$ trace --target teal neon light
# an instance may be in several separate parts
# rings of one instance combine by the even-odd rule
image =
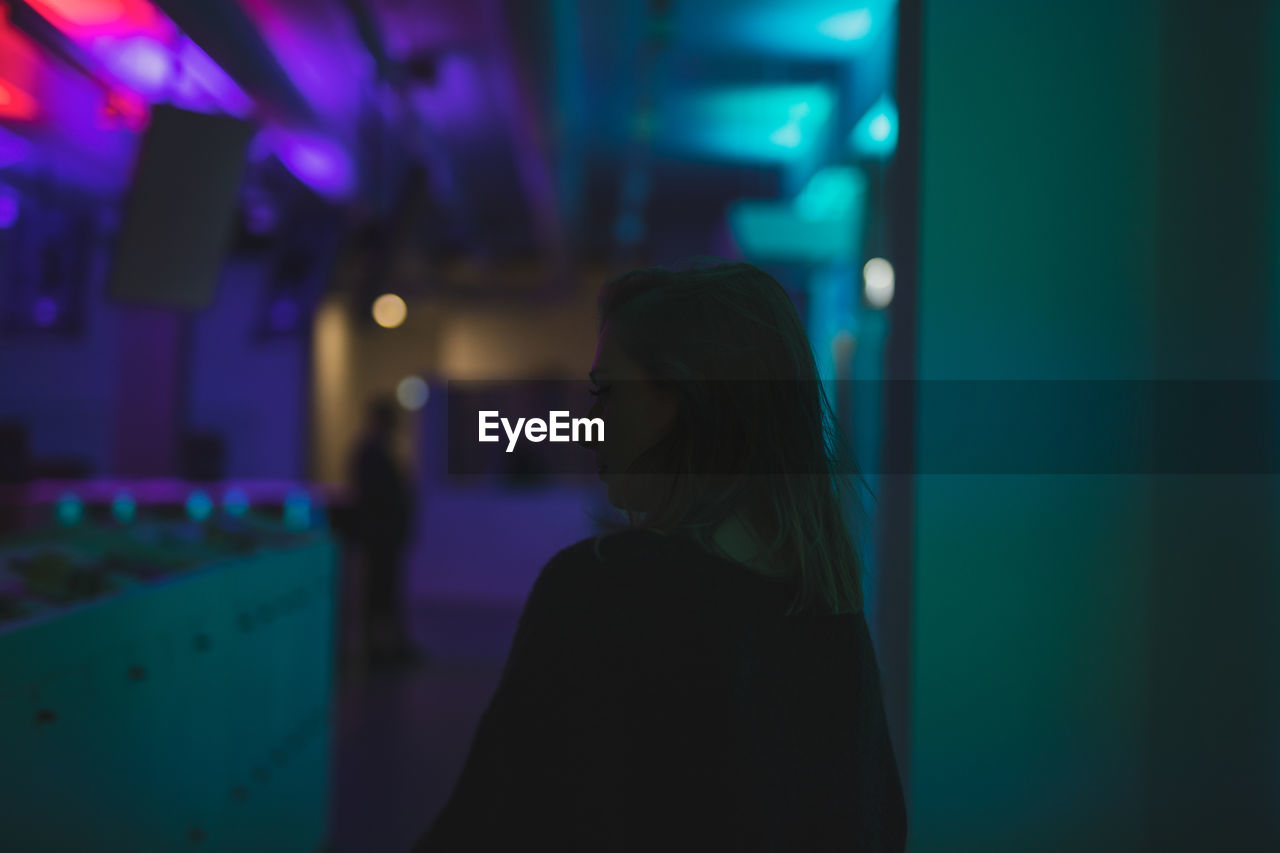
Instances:
[[[305,529],[311,526],[311,501],[309,496],[305,491],[298,489],[289,493],[284,502],[284,523],[286,527],[296,530]]]
[[[789,0],[785,2],[756,0],[698,0],[675,4],[674,34],[680,48],[704,51],[709,44],[728,54],[794,59],[843,60],[875,49],[885,38],[893,38],[896,0]]]
[[[862,8],[837,14],[823,20],[819,25],[819,32],[826,36],[842,41],[854,41],[864,38],[871,32],[873,20],[870,9]]]
[[[64,526],[73,526],[81,522],[84,513],[83,504],[77,496],[70,492],[61,496],[57,502],[55,511],[58,522]]]
[[[866,192],[866,179],[857,168],[843,166],[828,166],[816,172],[797,196],[794,203],[797,214],[808,221],[817,221],[839,217],[848,217]]]
[[[728,217],[734,240],[749,258],[762,261],[792,261],[822,263],[853,260],[859,249],[867,183],[864,174],[855,167],[829,166],[816,172],[800,193],[791,201],[740,200],[729,207]]]
[[[660,140],[664,147],[722,159],[752,162],[785,162],[802,159],[820,142],[834,111],[835,95],[831,88],[822,84],[788,84],[784,85],[727,87],[688,94],[672,93],[664,111],[664,128]]]
[[[186,502],[186,509],[189,519],[198,522],[202,522],[208,519],[213,509],[213,503],[208,494],[199,490],[190,493]]]
[[[113,517],[119,522],[123,524],[131,523],[136,518],[136,503],[131,495],[126,492],[120,492],[114,498],[111,505]]]
[[[882,96],[864,115],[854,127],[849,138],[850,149],[861,155],[872,157],[883,157],[893,153],[896,148],[898,132],[898,115],[895,103],[887,96]]]

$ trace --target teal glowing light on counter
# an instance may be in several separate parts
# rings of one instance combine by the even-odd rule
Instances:
[[[312,511],[310,496],[304,490],[296,489],[288,494],[284,502],[284,523],[286,527],[296,530],[310,528]]]
[[[222,504],[224,511],[230,516],[239,518],[247,515],[250,508],[250,503],[246,494],[243,490],[236,488],[231,488],[223,495]]]
[[[212,513],[213,503],[208,494],[200,490],[190,492],[186,501],[186,511],[189,518],[194,521],[199,522],[206,521]]]
[[[73,526],[81,522],[83,518],[83,503],[74,493],[68,493],[61,496],[57,502],[55,511],[58,522],[64,526]]]
[[[887,95],[881,97],[863,116],[852,130],[849,139],[849,146],[859,154],[872,157],[882,157],[891,154],[896,148],[898,132],[898,116],[896,106]]]
[[[119,522],[123,524],[131,523],[136,518],[136,503],[133,497],[127,492],[120,492],[112,499],[111,509],[113,517]]]

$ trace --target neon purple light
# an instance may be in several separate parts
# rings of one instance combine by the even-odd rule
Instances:
[[[199,89],[230,115],[243,118],[249,115],[254,105],[246,93],[201,48],[188,38],[184,38],[177,52],[177,60],[182,73],[181,80],[182,87],[192,91]]]
[[[32,315],[37,325],[43,327],[51,326],[57,319],[59,311],[59,307],[56,301],[48,297],[43,297],[36,301],[33,307]]]
[[[123,84],[152,103],[165,99],[182,108],[200,111],[219,111],[240,117],[247,117],[253,109],[253,102],[235,82],[200,48],[168,19],[160,15],[153,26],[115,26],[104,33],[80,42]]]
[[[353,187],[353,172],[351,162],[346,153],[340,146],[326,139],[285,134],[276,137],[276,151],[282,162],[295,176],[321,194],[332,197],[345,196]]]
[[[138,36],[127,39],[100,39],[95,44],[95,49],[114,74],[120,77],[121,81],[145,97],[152,98],[162,95],[175,73],[174,57],[167,46],[147,36]]]
[[[12,227],[18,219],[20,207],[16,194],[8,187],[0,186],[0,229],[6,229]]]
[[[238,4],[255,24],[280,66],[327,126],[337,128],[340,134],[353,127],[374,72],[372,59],[364,48],[355,26],[347,16],[340,14],[326,14],[317,10],[315,0],[239,0]]]
[[[412,94],[413,101],[427,121],[438,127],[446,135],[466,135],[481,131],[493,110],[492,97],[487,90],[481,70],[473,59],[459,54],[448,54],[440,58],[437,67],[437,78],[433,86],[417,88]]]
[[[5,130],[0,127],[0,169],[10,166],[26,158],[30,151],[30,145],[23,139]]]

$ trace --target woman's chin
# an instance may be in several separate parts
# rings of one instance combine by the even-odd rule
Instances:
[[[607,488],[607,499],[613,507],[623,512],[642,513],[652,511],[654,501],[643,497],[648,494],[644,487],[649,484],[643,483],[637,475],[622,475],[606,474],[601,477]]]

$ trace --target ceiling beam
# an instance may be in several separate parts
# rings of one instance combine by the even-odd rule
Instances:
[[[287,126],[320,128],[321,121],[306,99],[295,86],[252,21],[235,0],[212,2],[208,0],[151,0],[202,49],[258,104],[265,116]]]

